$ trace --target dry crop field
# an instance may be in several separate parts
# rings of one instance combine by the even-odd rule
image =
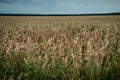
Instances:
[[[120,78],[120,16],[40,16],[42,17],[34,16],[0,16],[0,80],[119,80]]]

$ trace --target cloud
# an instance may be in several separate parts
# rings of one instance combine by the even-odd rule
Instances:
[[[78,14],[83,13],[92,13],[107,12],[119,12],[120,10],[120,4],[119,6],[120,0],[88,0],[90,1],[86,0],[0,0],[0,13],[38,13],[42,14],[47,13],[45,14],[53,13],[51,14],[60,13],[58,14],[63,13],[80,13]]]

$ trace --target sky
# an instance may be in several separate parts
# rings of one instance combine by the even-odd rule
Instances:
[[[0,0],[0,13],[2,14],[6,13],[5,14],[33,14],[79,14],[96,13],[105,13],[120,12],[120,0]]]

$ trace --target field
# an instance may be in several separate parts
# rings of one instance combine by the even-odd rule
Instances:
[[[34,16],[0,16],[0,80],[120,80],[120,16],[40,16],[42,17]]]

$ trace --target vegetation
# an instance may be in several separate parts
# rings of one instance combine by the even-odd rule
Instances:
[[[35,24],[27,24],[21,21],[21,18],[20,21],[21,23],[17,22],[16,18],[16,22],[12,23],[11,21],[7,23],[2,20],[0,20],[4,22],[0,22],[0,80],[119,80],[120,78],[120,31],[120,25],[118,24],[103,25],[102,23],[101,25],[95,24],[88,24],[82,25],[71,23],[61,23]]]

